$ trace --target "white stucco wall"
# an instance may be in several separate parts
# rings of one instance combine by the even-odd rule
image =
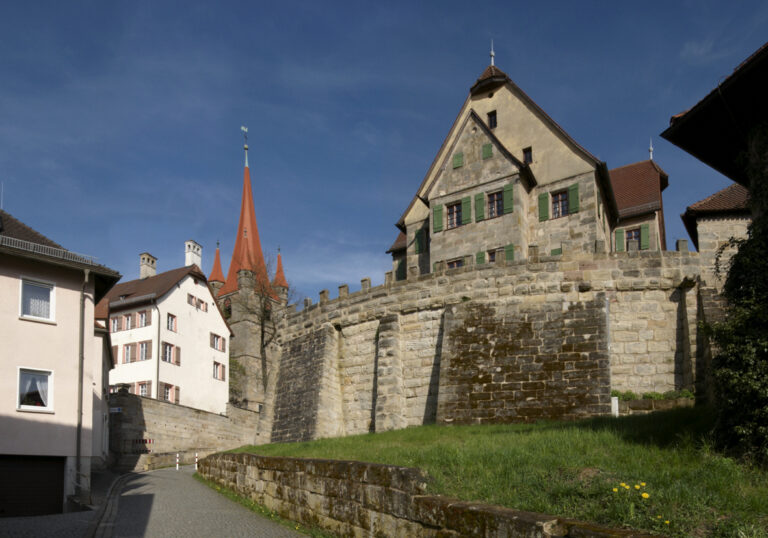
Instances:
[[[152,309],[150,326],[111,333],[112,345],[118,348],[117,366],[110,372],[109,381],[110,385],[151,381],[151,396],[163,398],[159,383],[169,384],[180,388],[180,404],[214,413],[225,413],[229,394],[229,329],[215,305],[213,297],[206,283],[187,275],[154,305],[147,304],[112,312],[112,316]],[[124,344],[151,341],[152,359],[122,364]],[[162,356],[162,341],[181,348],[181,364],[177,365],[160,360]],[[210,346],[210,333],[220,335],[226,342],[225,352],[214,349]],[[188,293],[208,303],[207,312],[188,304],[187,299]],[[213,378],[213,367],[214,361],[224,365],[226,374],[224,381]],[[167,317],[169,313],[177,317],[177,332],[167,329]]]

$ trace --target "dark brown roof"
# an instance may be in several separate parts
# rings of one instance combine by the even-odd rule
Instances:
[[[610,170],[610,177],[620,218],[656,211],[662,207],[661,193],[668,185],[668,176],[653,160],[646,160]]]
[[[698,231],[696,221],[697,217],[708,215],[722,215],[731,214],[747,216],[751,214],[748,203],[749,197],[749,191],[741,185],[735,183],[710,196],[687,207],[685,212],[681,217],[688,232],[695,246],[698,251]]]
[[[392,245],[385,253],[390,253],[405,249],[407,246],[407,238],[406,234],[400,231],[395,241]]]
[[[112,310],[119,309],[122,301],[133,306],[161,298],[175,285],[188,275],[198,278],[207,284],[207,280],[203,272],[195,264],[160,273],[155,276],[119,283],[113,287],[105,297],[97,304],[95,318],[100,319],[107,319],[110,305]]]
[[[5,211],[0,210],[0,235],[4,235],[9,237],[60,249],[65,248],[26,225]]]

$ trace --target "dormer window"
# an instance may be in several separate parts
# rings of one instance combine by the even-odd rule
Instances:
[[[496,111],[492,111],[487,114],[489,128],[493,129],[497,127],[497,115]]]

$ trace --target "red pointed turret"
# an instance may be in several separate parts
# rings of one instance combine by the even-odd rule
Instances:
[[[247,145],[245,145],[246,155],[241,206],[237,235],[230,265],[225,283],[219,291],[219,297],[237,291],[238,287],[238,272],[244,269],[252,271],[257,289],[266,290],[270,295],[274,294],[269,281],[261,247],[255,213],[247,156]]]
[[[220,257],[220,251],[218,243],[216,248],[214,262],[212,270],[208,279],[209,282],[219,282],[223,284],[225,280],[221,266]]]
[[[273,287],[282,287],[287,289],[289,286],[284,274],[281,254],[278,250],[277,267],[274,279],[273,280]]]

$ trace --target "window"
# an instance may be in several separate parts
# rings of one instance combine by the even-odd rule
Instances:
[[[532,152],[532,147],[528,147],[523,149],[523,159],[524,163],[529,164],[533,163]]]
[[[167,329],[171,331],[176,332],[177,330],[177,323],[176,316],[173,315],[169,313],[167,316]]]
[[[490,250],[487,252],[488,262],[490,263],[494,263],[496,260],[496,250]]]
[[[133,318],[132,314],[127,314],[123,316],[124,320],[124,329],[129,331],[132,327]]]
[[[21,299],[21,316],[27,318],[54,321],[54,288],[53,284],[29,280],[22,280]]]
[[[123,348],[123,362],[125,363],[129,363],[136,359],[133,355],[133,344],[125,344]]]
[[[148,358],[148,342],[141,342],[139,345],[139,360],[147,360]]]
[[[147,318],[146,311],[141,311],[139,314],[139,327],[145,327],[147,324]]]
[[[114,317],[112,318],[111,319],[111,332],[114,333],[119,331],[119,318],[115,317]]]
[[[462,257],[457,259],[451,260],[447,262],[447,268],[450,269],[462,267],[464,265],[464,261]]]
[[[487,114],[489,128],[493,129],[497,127],[497,115],[496,111],[492,111]]]
[[[448,213],[448,223],[447,228],[454,228],[460,226],[462,223],[462,203],[455,203],[453,204],[447,205]]]
[[[18,381],[18,392],[17,409],[24,411],[53,412],[53,372],[46,370],[36,370],[23,368],[19,368]]]
[[[166,384],[165,386],[164,384],[163,395],[163,399],[167,401],[171,401],[171,392],[172,388],[171,386]]]
[[[140,383],[139,386],[139,395],[145,397],[147,397],[147,388],[148,388],[146,383]]]
[[[197,299],[196,306],[196,308],[202,310],[203,312],[207,312],[208,311],[207,302]]]
[[[187,295],[188,304],[195,306],[196,301],[194,296],[190,294]]]
[[[557,218],[569,215],[568,208],[568,190],[563,190],[552,194],[552,218]]]
[[[222,364],[214,361],[213,366],[213,378],[224,381],[225,379],[225,366]]]
[[[503,215],[504,210],[503,205],[503,194],[501,190],[497,192],[491,193],[488,194],[488,218],[492,218],[497,217]]]
[[[626,230],[626,238],[627,244],[631,241],[637,241],[639,246],[640,238],[640,228],[636,228],[632,229]]]
[[[226,351],[226,344],[224,338],[220,336],[210,332],[210,346],[215,349],[219,351]]]
[[[173,362],[173,355],[174,345],[167,343],[163,343],[163,351],[162,360],[166,362]]]

